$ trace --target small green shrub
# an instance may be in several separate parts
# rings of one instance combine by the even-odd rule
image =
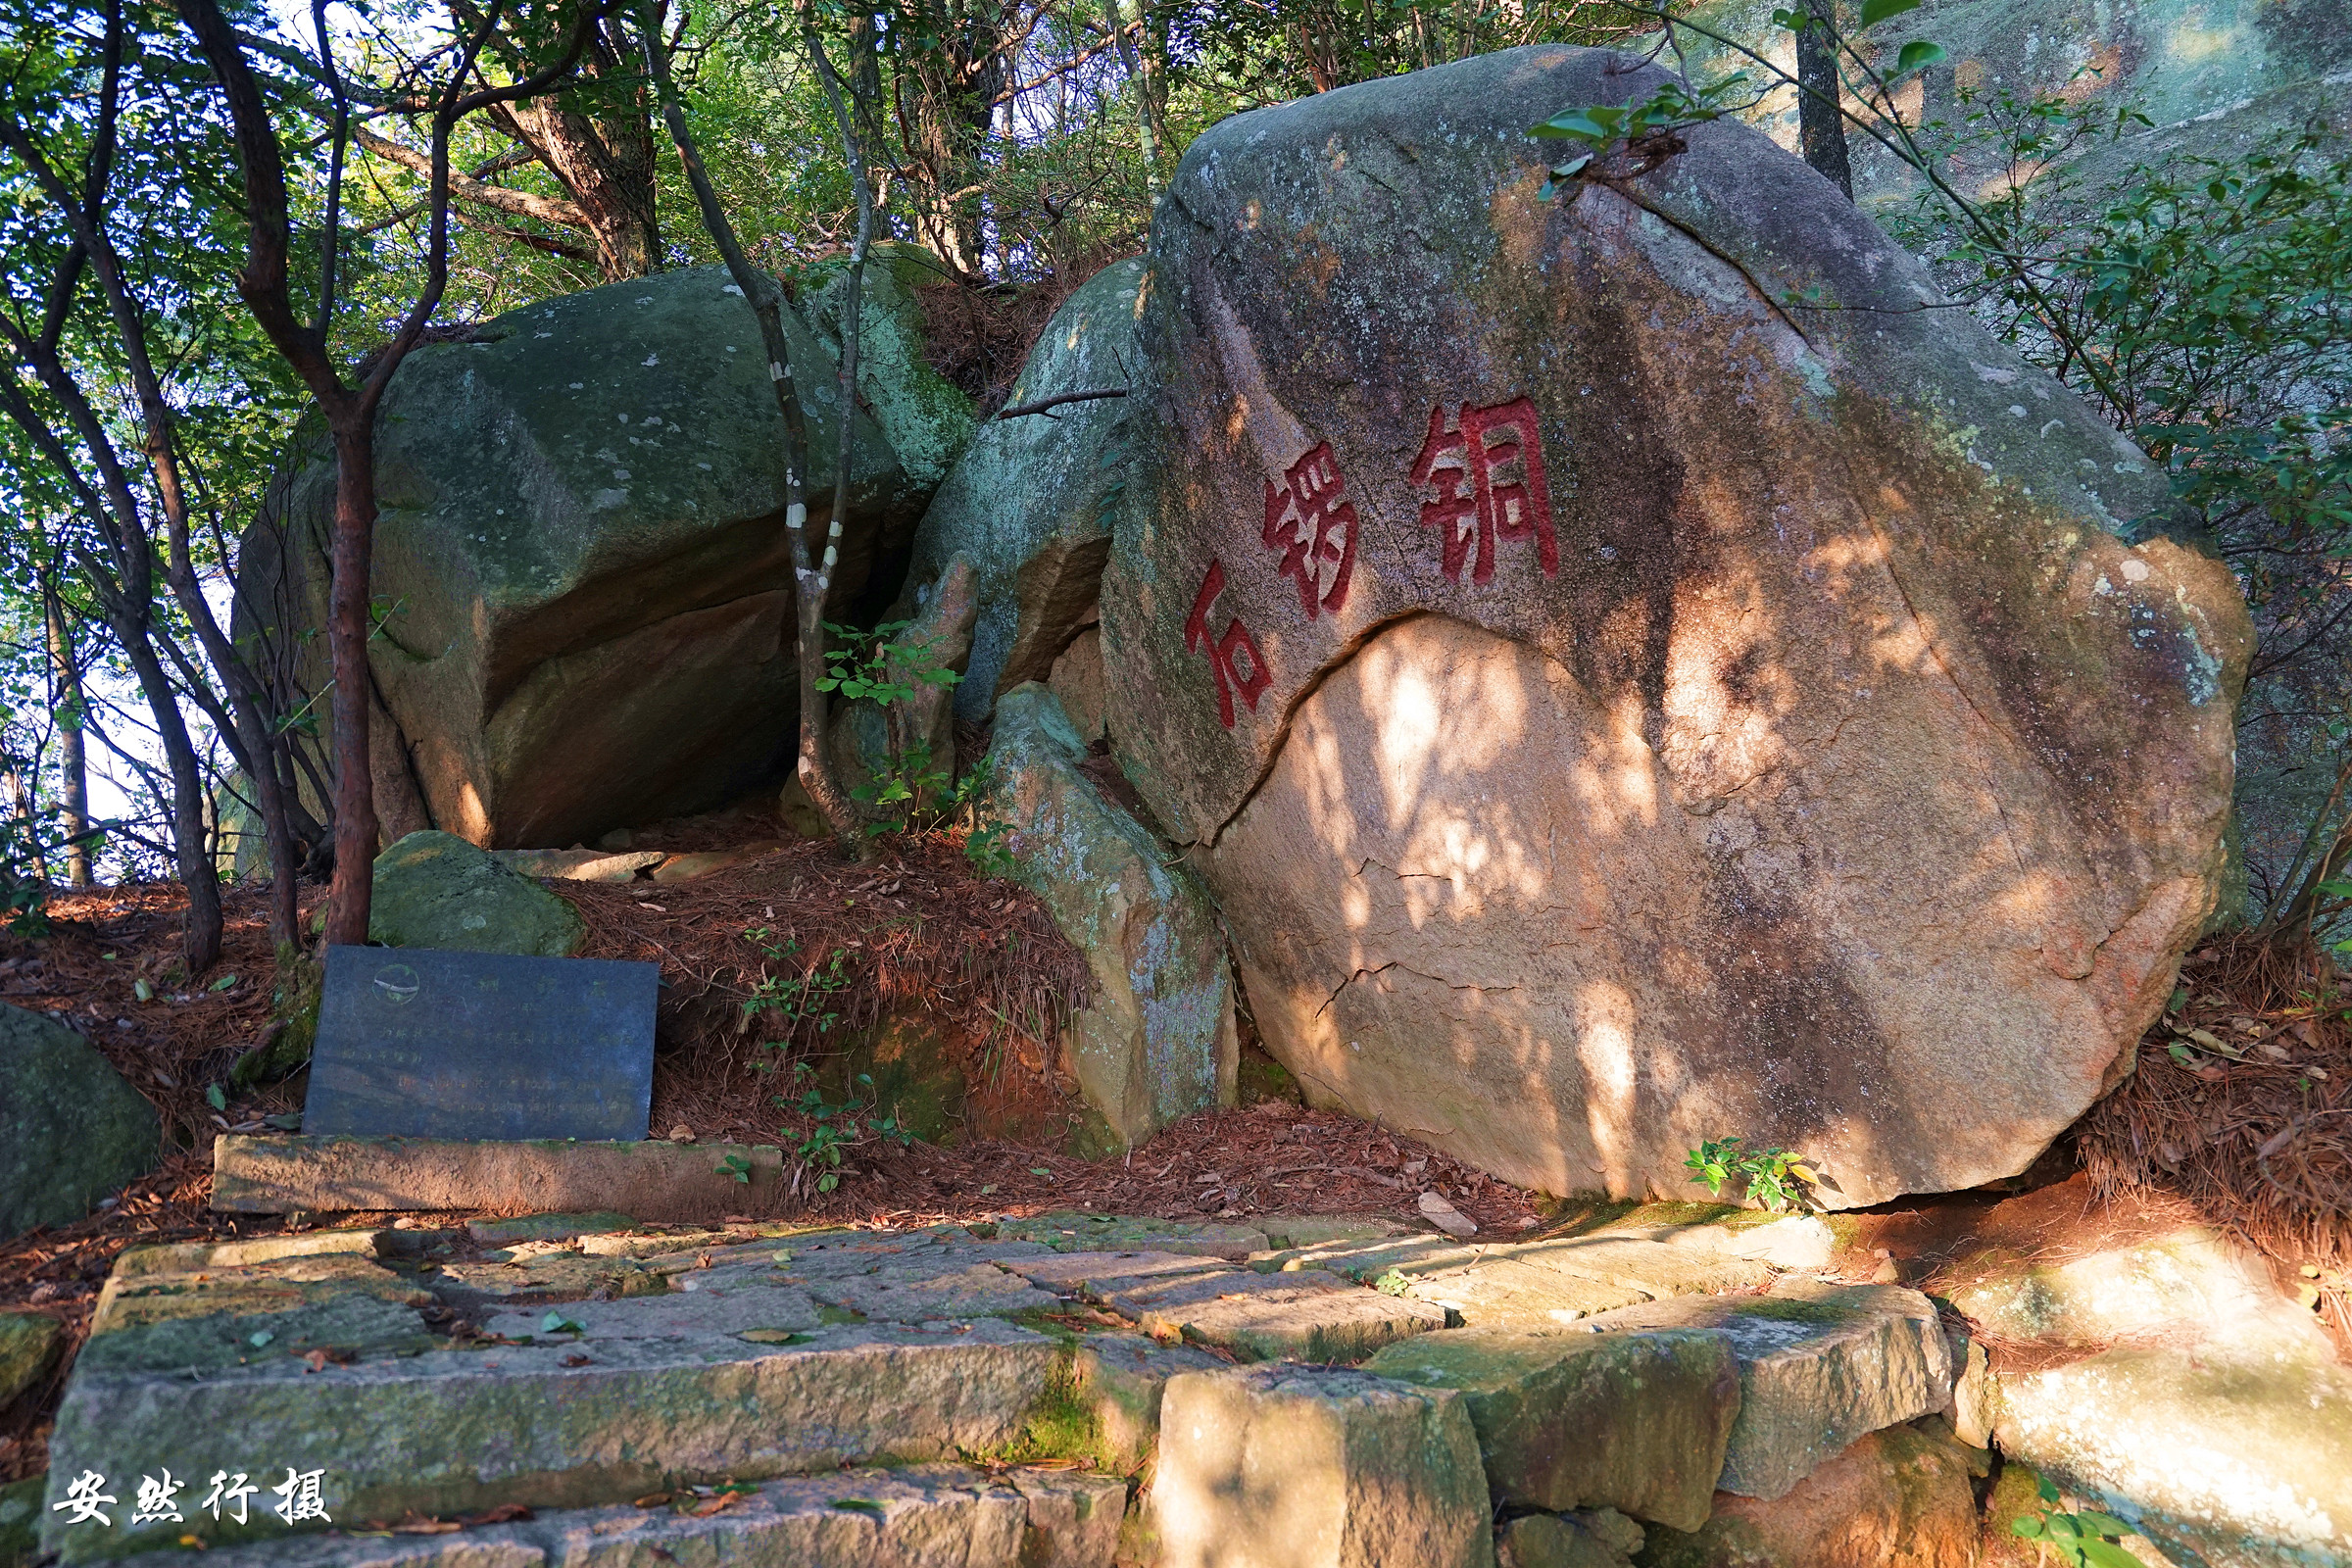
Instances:
[[[1740,1137],[1731,1137],[1716,1141],[1706,1141],[1686,1155],[1686,1165],[1720,1198],[1728,1182],[1740,1181],[1748,1198],[1776,1213],[1803,1206],[1806,1198],[1798,1183],[1816,1183],[1818,1178],[1797,1154],[1776,1148],[1743,1153]]]
[[[2141,1559],[2119,1544],[2120,1538],[2136,1533],[2127,1522],[2097,1511],[2067,1511],[2059,1508],[2060,1493],[2045,1476],[2038,1479],[2038,1493],[2046,1506],[2034,1513],[2011,1521],[2012,1534],[2054,1551],[2069,1568],[2147,1568]]]

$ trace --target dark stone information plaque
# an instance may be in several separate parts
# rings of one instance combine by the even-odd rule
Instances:
[[[335,946],[328,949],[319,1021],[302,1124],[303,1133],[502,1140],[552,1139],[643,1140],[648,1132],[658,969],[655,963],[541,957],[437,950]]]

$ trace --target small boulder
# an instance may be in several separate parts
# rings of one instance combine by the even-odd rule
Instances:
[[[610,883],[626,883],[635,879],[638,872],[662,864],[665,858],[659,850],[616,853],[604,850],[519,850],[491,852],[504,863],[520,874],[534,878],[575,880]]]
[[[1695,1532],[1652,1529],[1640,1560],[1644,1568],[1977,1568],[1979,1525],[1967,1450],[1948,1437],[1902,1426],[1864,1436],[1779,1497],[1770,1501],[1724,1492],[1716,1497],[1713,1515]]]
[[[1246,1561],[1252,1568],[1492,1568],[1494,1561],[1487,1490],[1474,1432],[1462,1396],[1445,1390],[1421,1390],[1365,1373],[1296,1366],[1181,1374],[1170,1380],[1163,1395],[1159,1455],[1150,1502],[1162,1568],[1223,1568]]]
[[[1551,1510],[1607,1507],[1636,1518],[1694,1529],[1706,1520],[1740,1403],[1739,1372],[1729,1343],[1716,1334],[1674,1332],[1622,1335],[1496,1332],[1476,1329],[1422,1336],[1381,1349],[1363,1369],[1417,1387],[1459,1391],[1478,1436],[1490,1487],[1498,1505]]]
[[[65,1225],[83,1218],[95,1202],[154,1166],[160,1152],[159,1113],[84,1038],[42,1014],[0,1004],[0,1241],[41,1225]]]
[[[408,835],[384,851],[374,862],[369,920],[369,940],[389,946],[560,956],[574,953],[585,938],[585,927],[575,908],[567,902],[506,865],[494,856],[452,834],[427,829]]]
[[[1083,628],[1092,621],[1124,472],[1132,396],[1072,402],[1044,413],[986,421],[938,491],[915,533],[912,576],[926,581],[959,553],[977,568],[979,615],[966,680],[956,693],[956,712],[968,721],[986,720],[1001,696],[1026,681],[1046,681]],[[1145,279],[1144,263],[1135,258],[1106,267],[1069,297],[1050,320],[1006,399],[1010,408],[1072,392],[1127,389]]]
[[[853,1042],[837,1060],[833,1072],[840,1098],[871,1103],[873,1116],[893,1118],[900,1129],[923,1143],[938,1144],[948,1141],[961,1127],[969,1087],[947,1024],[930,1012],[895,1013]]]
[[[1218,914],[1192,875],[1078,766],[1088,755],[1051,692],[1032,683],[1010,692],[999,703],[981,814],[1004,829],[1015,880],[1042,896],[1061,932],[1086,956],[1093,986],[1090,1004],[1075,1016],[1069,1056],[1083,1096],[1127,1147],[1191,1111],[1234,1102],[1238,1058],[1233,990]]]
[[[34,1311],[0,1312],[0,1410],[4,1410],[20,1396],[33,1387],[53,1366],[64,1337],[62,1324],[53,1317]]]

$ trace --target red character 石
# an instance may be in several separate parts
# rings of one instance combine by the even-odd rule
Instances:
[[[1278,570],[1297,579],[1303,607],[1310,621],[1324,611],[1336,612],[1345,603],[1356,549],[1357,515],[1352,504],[1345,499],[1345,484],[1328,441],[1314,448],[1286,471],[1286,487],[1278,491],[1271,479],[1266,483],[1263,543],[1283,552]]]
[[[1540,567],[1546,576],[1557,573],[1557,553],[1534,404],[1525,397],[1507,403],[1484,408],[1461,407],[1453,429],[1446,429],[1444,408],[1433,409],[1427,438],[1410,475],[1415,485],[1437,485],[1437,499],[1422,503],[1421,525],[1441,530],[1444,571],[1457,582],[1475,542],[1472,581],[1486,583],[1494,576],[1497,540],[1536,539]]]
[[[1212,637],[1207,624],[1208,611],[1226,584],[1221,563],[1212,561],[1186,623],[1186,647],[1204,654],[1210,662],[1218,699],[1221,722],[1229,730],[1235,723],[1234,695],[1236,689],[1252,711],[1271,682],[1261,653],[1238,617],[1232,618],[1222,634]],[[1246,655],[1247,674],[1240,666]]]

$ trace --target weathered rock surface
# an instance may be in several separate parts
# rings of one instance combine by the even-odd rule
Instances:
[[[1182,1373],[1222,1370],[1225,1364],[1211,1352],[1191,1347],[1163,1345],[1146,1336],[1108,1333],[1088,1335],[1072,1351],[1072,1384],[1075,1395],[1094,1411],[1101,1459],[1116,1474],[1134,1474],[1155,1456],[1165,1387],[1170,1379]]]
[[[1639,1550],[1646,1535],[1641,1527],[1611,1510],[1604,1509],[1579,1515],[1530,1514],[1511,1519],[1498,1533],[1498,1556],[1503,1568],[1628,1568],[1632,1553]]]
[[[988,821],[1004,825],[1016,880],[1042,896],[1060,930],[1086,956],[1094,992],[1070,1033],[1067,1058],[1087,1102],[1102,1115],[1124,1148],[1183,1115],[1234,1101],[1239,1049],[1224,935],[1215,909],[1189,870],[1172,864],[1152,835],[1079,768],[1087,754],[1050,691],[1032,684],[1006,694],[999,704],[981,810]]]
[[[1311,1271],[1269,1274],[1235,1272],[1117,1282],[1102,1298],[1150,1332],[1225,1348],[1243,1360],[1286,1360],[1328,1364],[1356,1362],[1394,1342],[1446,1327],[1444,1309],[1350,1286],[1332,1275]]]
[[[2212,1233],[2189,1230],[2040,1263],[1988,1259],[1976,1277],[1951,1287],[1950,1298],[1986,1338],[1971,1345],[1956,1394],[1956,1427],[2137,1528],[2166,1553],[2222,1568],[2352,1560],[2352,1383],[2313,1317],[2272,1288],[2263,1264]]]
[[[1034,1242],[1057,1252],[1150,1251],[1241,1261],[1268,1248],[1269,1234],[1253,1225],[1112,1215],[1086,1211],[1061,1210],[998,1223],[997,1236],[1002,1239]],[[1281,1217],[1264,1216],[1269,1224]]]
[[[783,754],[797,696],[792,579],[782,516],[781,429],[755,317],[720,268],[670,272],[537,303],[485,323],[470,342],[422,345],[404,363],[385,398],[379,432],[373,591],[390,609],[370,661],[389,717],[375,758],[379,802],[406,793],[421,820],[387,811],[390,832],[434,825],[489,847],[534,847],[593,840],[609,828],[710,808],[747,788]],[[324,556],[334,466],[321,457],[286,476],[244,543],[239,635],[271,630],[307,693],[324,690],[324,641],[295,646],[296,633],[323,625]],[[832,591],[844,605],[859,591],[876,558],[904,549],[930,490],[906,471],[880,427],[859,414],[850,515]],[[827,525],[840,414],[835,361],[794,311],[784,320],[808,427],[810,526]]]
[[[0,1241],[41,1225],[62,1225],[85,1218],[92,1205],[156,1164],[161,1129],[157,1110],[81,1036],[42,1014],[0,1004]]]
[[[1550,148],[1524,130],[1566,105],[1642,99],[1666,78],[1605,54],[1544,46],[1493,55],[1235,117],[1192,144],[1154,231],[1138,353],[1151,396],[1101,598],[1111,734],[1127,775],[1219,900],[1265,1042],[1311,1099],[1396,1125],[1514,1181],[1551,1191],[1690,1194],[1684,1152],[1727,1131],[1812,1156],[1838,1207],[2019,1172],[2117,1076],[2216,896],[2249,621],[2228,571],[2164,540],[2121,538],[2168,506],[2162,475],[2066,392],[1940,303],[1924,270],[1800,162],[1729,121],[1695,127],[1660,166],[1540,203]]]
[[[1653,1529],[1636,1561],[1645,1568],[1976,1568],[1980,1523],[1965,1450],[1949,1438],[1897,1427],[1863,1437],[1778,1498],[1769,1501],[1726,1493],[1716,1498],[1712,1517],[1692,1533]]]
[[[911,689],[896,706],[904,756],[893,762],[889,711],[869,698],[838,704],[830,721],[829,746],[839,780],[854,800],[866,799],[895,771],[953,779],[958,771],[954,732],[954,686],[937,684],[935,672],[959,670],[969,658],[976,609],[977,578],[969,563],[959,557],[952,559],[922,595],[922,603],[891,640],[907,652],[886,661],[888,678]],[[808,799],[796,777],[787,788],[787,800],[795,805]]]
[[[1473,1430],[1462,1397],[1447,1391],[1426,1391],[1357,1372],[1273,1367],[1179,1376],[1168,1383],[1163,1399],[1160,1452],[1150,1502],[1163,1568],[1488,1568],[1494,1560],[1486,1488]]]
[[[956,695],[957,713],[974,722],[987,718],[1000,696],[1026,681],[1045,681],[1082,628],[1091,622],[1128,448],[1131,397],[1075,402],[1042,414],[984,423],[934,498],[915,534],[911,579],[929,583],[957,553],[970,558],[979,571],[979,619],[965,678]],[[1047,325],[1007,398],[1016,407],[1066,393],[1128,387],[1145,272],[1140,259],[1107,266],[1069,297]]]
[[[1690,1530],[1705,1522],[1740,1403],[1740,1372],[1727,1339],[1710,1333],[1661,1332],[1635,1335],[1537,1334],[1468,1330],[1426,1336],[1382,1349],[1363,1369],[1419,1387],[1457,1389],[1467,1404],[1495,1504],[1554,1511],[1603,1507]]]
[[[407,835],[378,856],[373,865],[369,920],[369,940],[389,946],[561,956],[570,956],[585,938],[585,927],[576,909],[567,902],[467,841],[448,833],[427,830]]]
[[[947,275],[938,259],[917,246],[886,241],[873,247],[861,278],[858,387],[860,403],[872,416],[897,458],[910,486],[926,496],[936,492],[974,435],[974,412],[970,400],[932,368],[922,349],[926,333],[920,288]],[[849,270],[837,266],[805,307],[808,322],[838,363]]]
[[[1600,1333],[1702,1328],[1723,1337],[1737,1362],[1741,1395],[1716,1489],[1770,1500],[1784,1495],[1808,1474],[1866,1434],[1943,1409],[1949,1401],[1949,1351],[1933,1304],[1918,1293],[1895,1287],[1835,1287],[1808,1280],[1788,1280],[1764,1297],[1681,1297],[1596,1315],[1585,1326]]]
[[[659,851],[613,853],[577,849],[573,850],[513,850],[492,852],[502,863],[527,877],[617,883],[634,881],[638,873],[662,864],[665,857]]]

